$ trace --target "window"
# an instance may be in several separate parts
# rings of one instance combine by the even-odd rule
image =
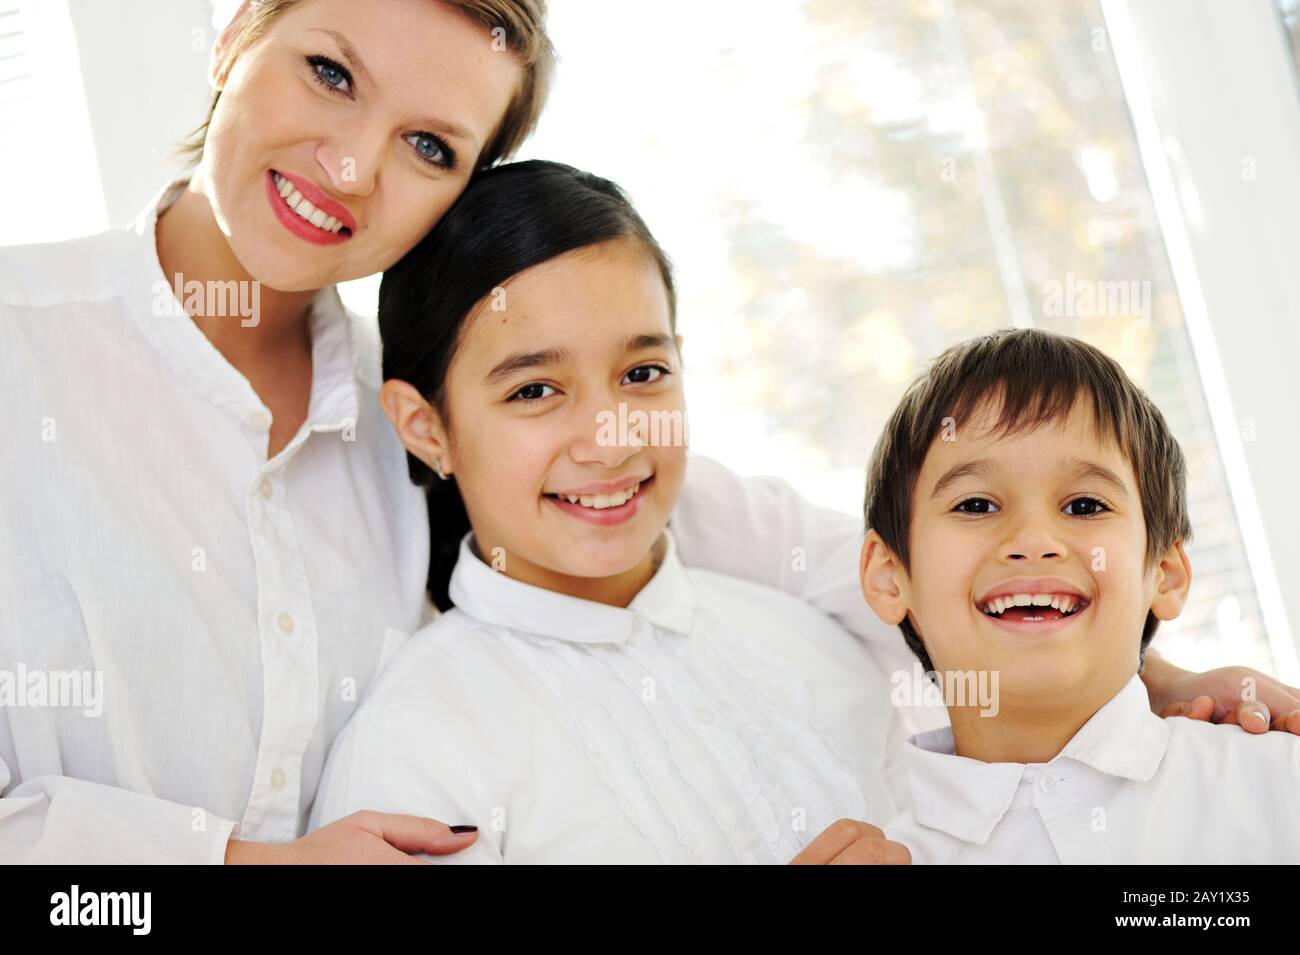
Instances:
[[[65,0],[0,0],[0,140],[6,145],[0,152],[0,245],[55,241],[78,235],[92,234],[109,227],[84,91],[75,36]]]
[[[1298,67],[1300,67],[1300,0],[1275,0],[1295,58]]]

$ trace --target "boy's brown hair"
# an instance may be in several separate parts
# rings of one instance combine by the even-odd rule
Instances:
[[[875,531],[908,571],[910,523],[916,483],[927,453],[949,420],[961,423],[985,405],[998,408],[998,418],[993,427],[1004,434],[1019,433],[1067,416],[1077,401],[1090,401],[1099,437],[1116,442],[1131,463],[1136,476],[1147,538],[1146,559],[1148,567],[1176,541],[1191,539],[1191,528],[1186,506],[1186,470],[1183,456],[1160,411],[1114,360],[1095,347],[1073,338],[1036,329],[1006,329],[965,342],[944,350],[927,372],[913,382],[886,424],[871,458],[865,501],[866,526]],[[934,667],[916,630],[905,618],[899,626],[909,647],[929,672]],[[1142,634],[1140,660],[1159,622],[1149,610]]]

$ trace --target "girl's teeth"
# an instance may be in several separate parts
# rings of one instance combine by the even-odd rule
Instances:
[[[576,503],[582,506],[594,509],[604,509],[621,506],[637,494],[640,486],[639,482],[621,491],[612,494],[592,495],[560,495],[571,503]]]

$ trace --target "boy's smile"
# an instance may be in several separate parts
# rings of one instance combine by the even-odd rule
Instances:
[[[1004,581],[976,599],[976,605],[991,622],[1012,632],[1027,633],[1051,633],[1078,619],[1092,603],[1082,590],[1058,577],[1031,578],[1018,577]]]

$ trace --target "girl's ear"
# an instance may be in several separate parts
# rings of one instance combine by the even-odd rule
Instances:
[[[229,71],[230,65],[227,61],[231,45],[247,21],[250,14],[250,0],[242,0],[230,22],[218,37],[212,48],[209,65],[209,83],[214,90],[222,90]]]
[[[453,471],[447,435],[436,409],[409,383],[396,379],[389,379],[383,383],[380,392],[381,407],[407,450],[441,476],[450,477]]]
[[[1189,594],[1192,574],[1189,560],[1181,540],[1173,543],[1158,562],[1156,569],[1156,588],[1151,610],[1159,620],[1172,620],[1180,614]]]
[[[897,557],[888,548],[878,533],[872,530],[867,532],[861,551],[860,568],[860,581],[863,594],[871,608],[885,623],[896,626],[905,618],[908,610],[908,597],[906,576]]]

